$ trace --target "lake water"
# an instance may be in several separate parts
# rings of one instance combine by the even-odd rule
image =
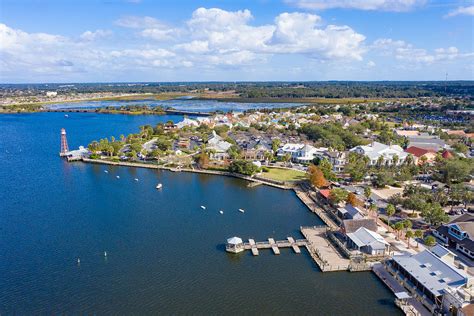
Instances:
[[[247,252],[236,255],[227,254],[224,249],[225,239],[234,235],[260,240],[272,237],[280,239],[289,236],[299,237],[299,225],[318,225],[322,222],[306,209],[292,192],[264,186],[249,188],[244,180],[223,177],[66,162],[58,157],[60,128],[66,127],[70,147],[75,148],[102,137],[136,132],[139,126],[169,120],[180,121],[181,116],[135,116],[81,113],[71,113],[67,119],[60,113],[0,115],[0,314],[47,314],[70,313],[125,314],[309,314],[332,315],[388,315],[400,313],[393,303],[394,298],[390,291],[370,273],[321,273],[305,250],[300,256],[285,249],[279,257],[263,250],[258,258]],[[154,188],[159,181],[165,186],[160,192]],[[246,210],[244,214],[238,212],[238,207]]]
[[[49,109],[91,109],[107,107],[136,106],[140,105],[141,106],[145,105],[150,107],[159,106],[166,108],[171,107],[177,110],[182,110],[204,112],[224,111],[225,112],[235,111],[240,112],[253,109],[274,108],[283,108],[294,107],[304,105],[299,103],[249,103],[227,102],[221,102],[214,100],[200,100],[185,98],[179,98],[181,99],[165,100],[141,100],[119,101],[88,101],[69,103],[60,103],[48,105]]]

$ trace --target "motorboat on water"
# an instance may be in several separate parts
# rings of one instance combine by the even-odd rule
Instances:
[[[156,187],[156,189],[161,189],[162,188],[162,184],[160,183],[158,183]]]
[[[116,178],[119,179],[120,179],[120,176],[117,175]]]
[[[202,205],[200,206],[204,211],[206,208],[206,207]]]
[[[219,212],[220,214],[224,214],[224,213],[221,209]]]
[[[244,213],[246,211],[243,209],[239,209],[239,212]]]
[[[138,182],[140,180],[137,178],[133,179]]]

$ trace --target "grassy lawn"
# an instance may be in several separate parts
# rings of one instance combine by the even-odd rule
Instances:
[[[284,169],[276,168],[269,168],[269,172],[263,172],[260,176],[266,178],[278,181],[297,181],[306,179],[306,173],[301,171]]]

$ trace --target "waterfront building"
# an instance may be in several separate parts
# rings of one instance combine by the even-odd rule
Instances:
[[[403,163],[408,155],[399,145],[386,145],[378,142],[374,142],[369,145],[360,145],[350,149],[351,152],[355,152],[368,157],[370,165],[375,165],[381,161],[385,165],[393,165],[394,157],[397,156],[398,160],[396,164],[399,165]]]
[[[338,208],[338,216],[342,219],[363,219],[364,217],[363,213],[362,212],[358,207],[354,207],[354,206],[348,203],[345,203],[347,204],[343,207]]]
[[[385,262],[385,268],[395,277],[398,282],[408,290],[410,294],[428,308],[431,313],[442,313],[454,315],[467,315],[465,312],[473,307],[471,303],[474,296],[474,278],[470,276],[464,271],[457,268],[454,264],[455,255],[441,245],[437,245],[430,250],[425,250],[417,254],[405,255],[396,255],[392,259]]]
[[[473,239],[474,235],[474,215],[468,214],[464,214],[447,224],[442,225],[432,232],[436,237],[440,239],[447,245],[454,248],[462,253],[468,257],[474,260],[474,243]]]
[[[361,252],[366,254],[379,256],[388,253],[389,249],[389,243],[385,241],[383,237],[374,231],[368,229],[364,227],[359,227],[355,232],[347,233],[347,242],[348,248],[356,249]]]
[[[233,237],[228,239],[227,240],[226,250],[227,252],[238,253],[244,251],[244,245],[242,239],[238,237]]]
[[[327,151],[327,148],[315,148],[314,146],[307,144],[287,143],[281,147],[277,151],[277,156],[282,157],[288,154],[292,155],[291,156],[291,161],[298,163],[309,163],[313,161],[317,156],[321,156],[323,152]]]
[[[378,227],[375,219],[369,218],[365,218],[363,219],[346,219],[342,221],[341,230],[343,234],[353,233],[357,231],[359,228],[363,227],[367,229],[376,232]]]

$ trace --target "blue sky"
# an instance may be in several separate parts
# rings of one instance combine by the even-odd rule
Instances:
[[[474,1],[461,0],[286,0],[222,1],[78,0],[61,1],[35,0],[0,0],[0,83],[42,82],[192,81],[329,80],[443,80],[447,71],[450,80],[474,80],[474,54],[473,43]]]

